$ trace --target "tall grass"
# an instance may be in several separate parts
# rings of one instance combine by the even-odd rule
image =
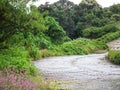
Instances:
[[[116,64],[120,64],[120,50],[110,50],[108,54],[108,59],[112,62]]]

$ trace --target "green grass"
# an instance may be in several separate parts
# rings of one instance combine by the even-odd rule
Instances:
[[[116,64],[120,64],[120,49],[119,51],[115,50],[110,50],[108,54],[108,59],[112,62]]]

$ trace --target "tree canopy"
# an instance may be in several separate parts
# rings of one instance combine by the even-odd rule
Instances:
[[[82,37],[82,32],[85,28],[93,26],[96,27],[100,27],[105,25],[106,24],[112,22],[110,21],[118,20],[120,19],[119,12],[120,8],[119,10],[119,4],[111,6],[110,8],[103,8],[98,4],[96,0],[82,0],[80,4],[79,2],[79,5],[77,5],[70,1],[66,0],[60,0],[52,4],[47,3],[44,5],[40,5],[39,7],[39,11],[41,12],[48,11],[50,16],[51,16],[57,20],[66,32],[68,34],[66,35],[73,39],[75,38]]]

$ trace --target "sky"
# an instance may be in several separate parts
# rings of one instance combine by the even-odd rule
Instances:
[[[103,7],[108,7],[114,4],[120,3],[120,0],[95,0]],[[59,0],[39,0],[35,2],[34,5],[39,6],[41,4],[45,4],[43,3],[47,2],[53,3]],[[74,2],[76,4],[78,4],[82,1],[80,0],[68,0]]]

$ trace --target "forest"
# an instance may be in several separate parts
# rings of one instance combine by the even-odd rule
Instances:
[[[98,50],[107,50],[109,54],[108,57],[110,61],[116,64],[120,64],[120,51],[109,50],[107,43],[112,41],[120,37],[120,4],[115,4],[109,7],[104,8],[98,4],[96,0],[82,0],[80,4],[75,4],[68,0],[60,0],[50,5],[48,1],[44,5],[42,4],[38,7],[31,5],[29,9],[26,5],[30,0],[0,0],[0,90],[18,90],[18,88],[22,88],[19,90],[37,90],[37,88],[44,88],[38,84],[34,85],[35,79],[38,73],[38,71],[34,65],[32,61],[47,57],[57,56],[72,55],[85,55],[93,53]],[[40,90],[56,90],[46,85],[45,89]],[[19,78],[22,85],[20,86],[18,82]],[[25,86],[24,84],[27,83],[27,79],[29,83]],[[31,76],[33,80],[28,80]],[[15,75],[17,79],[14,79]],[[13,85],[16,84],[16,86]]]

